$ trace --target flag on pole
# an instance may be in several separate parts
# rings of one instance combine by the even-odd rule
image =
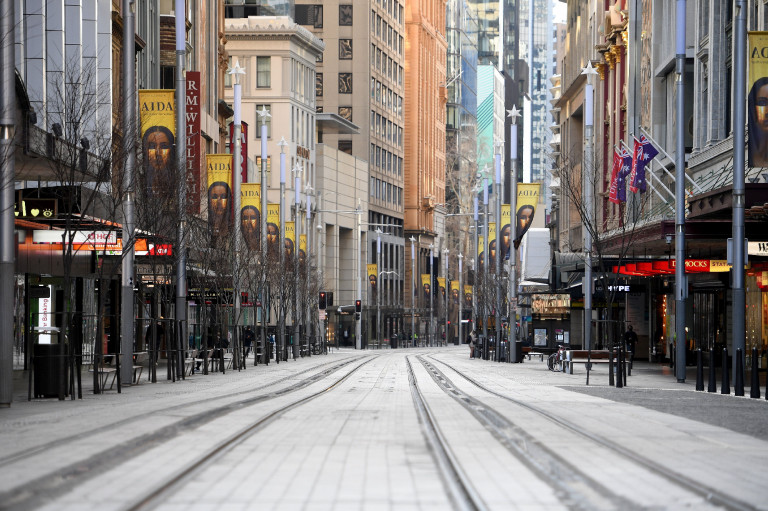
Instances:
[[[630,176],[630,190],[634,193],[640,192],[644,193],[646,189],[645,168],[648,162],[658,154],[659,152],[643,134],[639,140],[635,138],[634,147],[634,151],[631,175]]]
[[[622,163],[622,159],[618,149],[614,146],[613,164],[611,174],[610,187],[609,200],[616,204],[621,203],[617,197],[617,192],[619,173],[621,171]]]
[[[621,166],[617,176],[617,198],[619,202],[626,202],[626,179],[630,174],[632,166],[633,156],[627,149],[627,148],[622,145],[619,149],[619,155],[621,159]]]

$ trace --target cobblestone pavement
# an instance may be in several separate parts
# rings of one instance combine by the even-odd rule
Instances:
[[[167,382],[162,367],[156,384],[143,383],[93,396],[86,371],[83,400],[27,399],[26,372],[15,372],[15,403],[0,414],[0,509],[219,509],[226,510],[267,509],[697,509],[709,508],[768,509],[763,475],[768,457],[768,401],[753,399],[695,391],[695,372],[691,370],[685,383],[678,383],[668,366],[636,362],[626,388],[609,387],[607,366],[596,366],[586,387],[584,366],[574,368],[574,375],[551,372],[537,359],[516,365],[469,359],[467,347],[359,351],[342,349],[326,355]],[[442,461],[435,435],[444,443],[448,462]],[[417,409],[418,395],[426,404],[430,420]],[[446,471],[445,464],[455,464],[455,472]]]

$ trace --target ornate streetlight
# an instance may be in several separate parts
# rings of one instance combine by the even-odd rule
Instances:
[[[267,207],[268,202],[267,197],[267,149],[268,133],[267,120],[271,115],[264,105],[261,111],[256,111],[261,119],[260,133],[261,151],[260,181],[261,195],[261,249],[262,283],[260,293],[261,309],[261,338],[263,350],[262,351],[265,363],[269,363],[269,355],[267,347],[267,326],[266,322],[267,314],[265,304],[268,304],[266,288],[267,243],[266,239],[267,225]],[[254,366],[258,363],[256,357],[254,357]]]
[[[517,119],[521,115],[514,104],[512,109],[507,111],[508,116],[511,120],[510,131],[510,157],[512,168],[510,211],[510,245],[508,253],[509,257],[509,272],[508,293],[510,297],[508,315],[510,327],[509,341],[510,349],[510,354],[509,358],[510,362],[517,362],[516,337],[517,334],[516,329],[517,301],[516,268],[517,251],[514,248],[514,241],[516,238],[516,233],[517,223],[515,217],[517,193],[517,141],[518,137],[517,126]]]

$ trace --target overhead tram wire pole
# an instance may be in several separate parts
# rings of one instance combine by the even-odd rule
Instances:
[[[411,313],[411,347],[413,347],[414,335],[416,333],[415,329],[416,307],[416,239],[411,235]]]
[[[377,237],[377,264],[376,268],[377,276],[375,292],[376,292],[377,311],[376,332],[377,346],[381,346],[381,278],[382,274],[381,265],[381,235],[383,231],[379,228],[376,229]]]
[[[496,352],[496,361],[501,362],[501,352],[503,333],[501,322],[502,310],[502,296],[501,292],[502,274],[502,262],[500,246],[502,242],[501,235],[501,190],[502,184],[501,161],[501,152],[503,148],[503,144],[499,143],[496,148],[495,160],[496,168],[494,190],[496,206],[495,208],[496,232],[496,254],[495,259],[496,267],[494,270],[496,275],[495,284],[496,295],[495,308]]]
[[[285,293],[283,282],[285,271],[285,201],[286,163],[286,157],[285,148],[289,145],[282,136],[279,145],[281,150],[280,157],[280,186],[279,209],[279,221],[280,225],[278,230],[279,234],[278,245],[277,249],[279,254],[280,290],[279,289],[280,301],[279,309],[284,311]],[[278,319],[279,338],[277,343],[278,351],[278,359],[282,357],[286,348],[285,343],[285,313],[280,313]]]
[[[735,61],[734,76],[734,124],[737,128],[734,132],[733,220],[732,240],[733,263],[731,268],[733,279],[733,342],[734,352],[732,374],[736,375],[737,359],[736,355],[740,349],[743,363],[745,355],[745,279],[744,275],[745,255],[745,158],[744,153],[745,143],[746,85],[744,81],[746,74],[746,1],[736,0],[736,18],[734,40],[735,45],[734,56]],[[678,18],[685,15],[685,0],[678,0]],[[743,386],[736,389],[737,395],[743,395]],[[678,112],[681,111],[682,100],[678,97]],[[681,344],[678,339],[678,354],[681,353],[679,345]]]
[[[175,313],[177,324],[176,338],[179,343],[177,355],[177,372],[183,375],[183,362],[184,356],[181,350],[186,338],[186,242],[185,238],[186,224],[186,131],[186,79],[184,71],[186,55],[186,17],[185,0],[175,0],[175,11],[176,53],[177,59],[176,72],[176,163],[179,174],[177,178],[177,189],[179,221],[178,230],[178,260],[176,270],[176,296]],[[123,352],[124,367],[132,367],[132,344],[128,354]],[[125,370],[122,377],[124,382],[132,377],[132,371]],[[135,39],[133,35],[123,41],[131,41]],[[133,304],[133,292],[131,288],[131,307]],[[133,325],[133,313],[130,321]]]
[[[304,286],[303,290],[305,299],[306,307],[304,310],[304,318],[305,332],[307,336],[307,356],[311,357],[312,353],[312,341],[314,337],[314,327],[315,323],[312,317],[311,310],[311,306],[312,300],[309,294],[310,269],[311,253],[311,249],[313,240],[311,234],[312,227],[311,210],[311,195],[313,188],[307,177],[308,184],[305,188],[306,207],[305,224],[306,243],[305,250],[305,259]]]
[[[588,351],[591,350],[592,324],[592,265],[591,256],[593,239],[591,231],[593,215],[593,200],[592,191],[593,183],[590,177],[593,170],[593,148],[592,144],[593,134],[593,97],[594,77],[597,73],[589,60],[581,74],[586,75],[587,81],[584,97],[585,126],[584,143],[585,143],[583,173],[583,189],[582,194],[586,218],[584,227],[583,238],[585,258],[585,273],[583,285],[584,301],[584,325],[585,345]]]
[[[517,141],[518,137],[517,126],[517,119],[521,115],[514,104],[512,109],[508,111],[508,116],[511,120],[510,131],[510,156],[512,171],[510,202],[510,245],[508,253],[509,259],[509,275],[508,292],[510,297],[509,310],[508,315],[510,327],[509,341],[510,347],[510,362],[518,362],[516,346],[517,326],[516,316],[517,314],[517,302],[516,267],[517,251],[514,247],[514,241],[516,238],[516,230],[517,226],[516,217],[517,180]]]
[[[483,292],[482,313],[484,345],[487,353],[490,349],[488,338],[488,298],[487,287],[488,281],[487,277],[489,272],[489,258],[488,249],[489,245],[488,241],[489,237],[489,184],[487,176],[487,167],[483,169],[483,200],[484,222],[483,230],[484,234],[482,252],[482,288]]]
[[[240,226],[242,174],[241,175],[242,162],[241,119],[241,91],[240,76],[245,74],[245,69],[239,66],[239,62],[235,62],[234,66],[227,71],[233,77],[234,121],[233,153],[234,159],[234,191],[233,189],[235,220],[233,224],[233,241],[234,245],[233,256],[233,330],[234,360],[238,361],[238,369],[240,369],[239,359],[239,328],[241,309],[240,280],[240,254],[242,242],[242,234]]]
[[[448,345],[449,332],[448,328],[449,324],[449,312],[448,304],[449,306],[448,298],[450,294],[450,289],[448,277],[449,271],[449,263],[448,259],[450,252],[448,248],[443,249],[444,263],[444,280],[445,284],[444,305],[444,336],[445,334],[444,345]]]
[[[125,164],[122,177],[124,218],[122,236],[122,267],[120,316],[121,320],[120,363],[123,368],[131,367],[133,363],[132,354],[135,335],[134,310],[135,249],[134,245],[135,227],[135,198],[134,181],[136,164],[135,139],[128,135],[136,132],[136,115],[135,60],[132,52],[123,52],[123,58],[122,107],[124,139],[122,149],[125,155]],[[135,14],[132,0],[122,0],[123,18],[123,41],[133,40],[135,29]],[[184,275],[184,250],[180,245],[177,249],[179,257],[177,265],[177,295],[178,295],[180,275]],[[184,101],[177,101],[177,133],[185,133],[179,130],[178,123],[181,118],[183,131],[184,115],[178,115],[178,110],[185,111]],[[132,371],[122,370],[120,383],[128,385],[132,383]],[[3,153],[3,165],[12,170],[14,162],[12,154]],[[13,173],[3,177],[2,186],[10,186],[13,192]],[[184,152],[176,150],[177,168],[183,168]],[[180,46],[177,24],[177,51],[184,51],[184,33],[182,33]],[[4,29],[2,37],[10,37],[13,44],[13,32],[9,33]],[[184,136],[176,136],[177,144],[185,144]],[[182,221],[179,227],[179,242],[183,241]],[[177,298],[176,311],[177,319],[181,313]],[[8,20],[3,17],[2,23],[13,23],[13,17]],[[15,90],[12,86],[3,88],[6,93]],[[12,243],[3,243],[3,247],[13,247]],[[185,97],[178,92],[179,85],[177,81],[177,97]],[[2,214],[13,209],[3,207]],[[13,275],[13,259],[11,259],[11,278]],[[181,67],[177,65],[177,79]],[[13,53],[11,53],[9,62],[13,62]],[[7,231],[13,237],[13,229]],[[181,208],[180,213],[184,219],[184,212]],[[12,371],[6,371],[10,377]],[[2,367],[0,373],[6,372]],[[10,66],[11,74],[14,66]],[[8,84],[3,80],[3,86]]]
[[[267,209],[268,205],[267,194],[267,150],[268,128],[266,124],[267,120],[271,115],[264,105],[261,111],[256,112],[261,118],[260,138],[261,148],[260,188],[261,200],[261,234],[259,238],[261,246],[261,286],[259,299],[261,303],[261,325],[262,353],[266,363],[269,363],[269,355],[267,339],[267,325],[268,309],[266,273],[267,261],[267,241],[266,237],[267,229]],[[257,365],[257,360],[254,356],[254,365]]]
[[[459,288],[457,309],[458,309],[457,317],[458,329],[458,342],[460,345],[463,341],[462,333],[463,309],[463,290],[462,283],[463,285],[462,265],[463,255],[460,251],[457,256],[458,258],[458,276]]]
[[[430,316],[428,329],[427,333],[428,337],[428,344],[431,348],[434,344],[434,288],[433,282],[434,248],[434,243],[429,245],[430,252],[429,275],[429,280],[430,290],[429,294],[430,302]]]
[[[298,277],[298,261],[300,233],[299,227],[301,223],[299,219],[300,193],[302,168],[297,161],[292,170],[294,174],[294,206],[295,210],[294,221],[294,241],[293,251],[294,261],[295,289],[293,323],[294,321],[293,336],[293,358],[296,359],[300,348],[300,328],[299,321],[301,306]]]

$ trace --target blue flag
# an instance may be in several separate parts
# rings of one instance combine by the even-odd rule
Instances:
[[[646,182],[645,167],[652,158],[660,153],[645,136],[642,134],[639,140],[635,139],[633,160],[632,165],[632,169],[630,177],[630,190],[634,193],[640,192],[643,193],[647,190]]]

